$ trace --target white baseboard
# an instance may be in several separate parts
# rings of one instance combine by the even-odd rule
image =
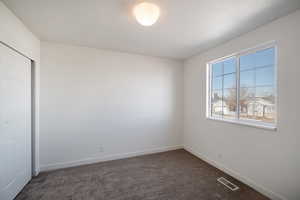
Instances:
[[[267,189],[256,183],[250,179],[246,177],[241,175],[233,170],[232,170],[217,162],[211,159],[210,159],[206,156],[197,152],[191,148],[189,147],[184,146],[184,149],[192,154],[208,163],[222,171],[226,173],[240,181],[256,190],[257,191],[270,198],[273,200],[287,200],[286,198],[280,195],[275,193],[272,191]]]
[[[144,155],[162,152],[180,149],[184,149],[182,145],[178,145],[176,146],[171,146],[158,148],[145,150],[143,151],[131,152],[119,154],[109,155],[98,157],[92,157],[84,159],[73,161],[64,162],[45,165],[40,166],[40,170],[41,172],[53,170],[57,169],[61,169],[71,167],[90,164],[107,161],[115,160],[120,159],[127,158]]]

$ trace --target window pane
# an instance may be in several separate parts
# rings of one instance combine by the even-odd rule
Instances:
[[[240,103],[240,117],[246,119],[252,119],[264,122],[270,123],[275,121],[275,98],[274,91],[273,87],[256,87],[255,90],[255,98],[252,98],[252,94],[247,98],[241,98]]]
[[[256,87],[256,98],[264,98],[269,96],[273,97],[275,96],[274,93],[274,88],[272,87]]]
[[[250,88],[242,87],[244,88],[240,88],[240,99],[239,103],[240,109],[240,118],[243,119],[253,119],[254,117],[254,111],[253,107],[255,102],[255,88]]]
[[[256,90],[256,114],[257,120],[259,120],[265,122],[275,122],[275,97],[274,88],[272,87],[257,87]]]
[[[236,98],[236,89],[224,89],[224,93],[223,112],[224,118],[235,118],[236,116],[236,107],[237,109],[236,103],[237,99]]]
[[[222,88],[223,84],[222,86],[223,82],[222,84],[223,79],[222,75],[221,77],[214,77],[213,80],[213,84],[212,82],[213,88],[213,90],[222,89],[223,87]]]
[[[239,92],[240,96],[240,100],[242,101],[243,100],[247,100],[255,98],[255,90],[254,86],[253,88],[249,88],[244,87],[240,88],[240,94]]]
[[[233,74],[224,75],[224,88],[236,88],[236,75],[235,73]]]
[[[271,67],[257,68],[256,71],[256,85],[259,86],[267,85],[272,86],[274,83],[274,68],[272,65]]]
[[[258,51],[256,54],[255,63],[256,61],[256,67],[258,67],[270,65],[274,65],[275,55],[275,49],[273,48],[268,48],[270,49],[261,50],[263,51]]]
[[[226,60],[224,62],[224,74],[231,73],[237,72],[236,71],[236,59],[234,58]]]
[[[240,119],[255,119],[255,98],[250,98],[243,101],[240,101]]]
[[[246,71],[240,72],[240,87],[254,87],[255,85],[255,70],[248,70],[250,71]]]
[[[254,53],[255,54],[251,54],[245,55],[240,57],[240,71],[241,71],[254,68],[255,66],[255,60],[256,54]]]
[[[222,75],[223,73],[223,66],[222,62],[218,62],[220,63],[216,63],[212,65],[212,69],[213,77]]]
[[[211,105],[212,112],[211,110],[212,116],[216,116],[218,117],[222,116],[223,107],[222,94],[223,96],[222,91],[223,90],[216,90],[212,92],[211,102],[212,106]]]

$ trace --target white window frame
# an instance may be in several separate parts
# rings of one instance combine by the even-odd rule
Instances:
[[[207,67],[206,72],[207,72],[206,79],[206,118],[212,120],[216,120],[218,121],[231,123],[244,125],[273,130],[277,130],[278,110],[278,95],[277,90],[278,86],[277,75],[277,71],[278,51],[276,41],[266,43],[250,48],[241,51],[224,57],[213,60],[207,63]],[[274,87],[275,109],[275,123],[270,123],[262,122],[257,120],[249,119],[239,119],[239,93],[240,87],[239,83],[240,69],[239,59],[241,56],[257,52],[269,48],[274,48],[275,55],[274,58]],[[236,58],[237,62],[236,69],[237,76],[236,77],[237,103],[236,118],[232,119],[228,119],[221,117],[216,117],[212,116],[211,109],[211,102],[212,70],[212,65],[218,62],[223,61],[232,58]]]

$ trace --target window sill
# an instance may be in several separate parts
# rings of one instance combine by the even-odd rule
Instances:
[[[228,123],[242,125],[252,127],[264,129],[276,131],[277,129],[276,125],[273,125],[261,122],[255,122],[243,120],[230,119],[226,119],[213,117],[205,117],[209,120],[211,120],[218,121]]]

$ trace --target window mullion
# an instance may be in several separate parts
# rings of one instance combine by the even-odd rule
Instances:
[[[239,121],[240,117],[240,56],[237,56],[236,59],[236,102],[237,100],[236,105],[236,117]]]
[[[222,62],[222,118],[224,118],[224,62]]]
[[[210,83],[209,88],[209,93],[210,95],[209,100],[210,112],[210,116],[213,116],[213,108],[212,104],[213,92],[213,88],[212,90],[213,86],[213,76],[212,69],[212,65],[210,65],[209,68],[209,76],[210,78],[209,85]]]

